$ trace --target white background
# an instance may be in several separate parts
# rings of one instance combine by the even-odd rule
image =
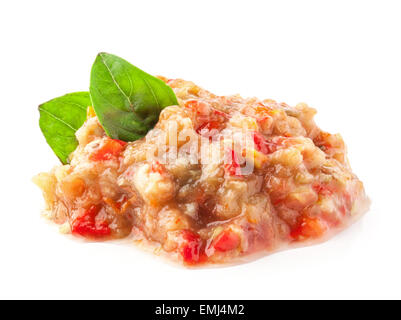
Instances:
[[[401,63],[401,9],[399,1],[172,1],[3,1],[0,5],[0,86],[1,118],[0,196],[0,298],[88,298],[181,299],[356,298],[401,298],[401,249],[400,171]],[[228,268],[189,270],[168,264],[129,245],[123,246],[110,243],[83,243],[62,235],[39,215],[44,202],[40,192],[30,180],[39,171],[47,171],[58,162],[39,131],[37,105],[67,92],[87,90],[91,65],[99,50],[117,54],[150,73],[191,80],[218,94],[240,93],[244,96],[271,98],[292,104],[303,101],[318,109],[317,123],[325,130],[342,134],[349,148],[349,156],[354,170],[364,182],[372,201],[371,211],[361,221],[335,238],[321,245],[279,253],[250,263]]]

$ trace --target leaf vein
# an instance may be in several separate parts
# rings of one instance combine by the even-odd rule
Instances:
[[[45,109],[42,108],[39,110],[44,112],[56,120],[73,130],[76,131],[78,130],[78,128],[74,128],[73,126],[66,122],[62,119],[56,116],[50,112]]]
[[[149,89],[152,94],[152,95],[154,98],[160,110],[161,108],[162,110],[161,104],[158,98],[153,89],[146,79],[147,78],[143,78],[143,80]]]
[[[123,95],[127,100],[130,106],[132,105],[132,104],[129,98],[119,85],[116,80],[111,70],[104,59],[102,54],[100,54],[102,61],[109,73],[113,81],[117,88]]]

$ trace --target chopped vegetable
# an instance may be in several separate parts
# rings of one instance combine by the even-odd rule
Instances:
[[[222,252],[224,252],[236,249],[239,246],[240,242],[240,238],[238,234],[233,231],[229,229],[222,232],[217,236],[215,240],[213,245],[216,250]]]
[[[84,214],[74,219],[72,223],[72,233],[87,237],[102,237],[110,235],[111,231],[106,221],[96,221],[96,217],[101,209],[101,205],[92,205],[89,209],[85,210]]]
[[[305,216],[301,220],[297,227],[291,231],[291,237],[295,240],[300,241],[310,239],[314,239],[319,237],[322,236],[326,229],[324,225],[320,219]]]
[[[196,234],[189,230],[182,230],[181,232],[181,236],[180,253],[182,256],[184,261],[189,264],[192,264],[197,263],[200,257],[202,242],[201,238]]]
[[[220,131],[224,127],[224,123],[228,120],[228,115],[225,113],[212,107],[206,103],[202,101],[196,100],[190,100],[185,103],[185,107],[190,109],[195,115],[196,128],[195,129],[198,134],[209,134],[209,131],[216,130]]]
[[[277,145],[271,142],[269,142],[265,139],[263,135],[258,132],[253,132],[253,138],[256,150],[261,152],[266,155],[271,153],[277,150]]]
[[[241,169],[238,158],[234,150],[230,150],[228,151],[229,155],[228,160],[229,163],[225,164],[224,168],[226,173],[227,174],[233,176],[238,176],[238,177],[242,176],[241,171]]]
[[[90,160],[95,161],[99,161],[110,160],[112,159],[120,156],[126,145],[126,142],[120,140],[114,139],[107,139],[99,149],[98,149],[90,155]]]

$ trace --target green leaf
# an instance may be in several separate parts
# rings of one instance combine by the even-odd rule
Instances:
[[[42,132],[45,137],[47,142],[63,164],[67,164],[69,155],[76,149],[78,142],[75,136],[75,132],[80,128],[86,119],[86,108],[91,105],[90,96],[88,92],[74,92],[54,99],[40,105],[39,107],[40,117],[39,124]]]
[[[178,105],[176,97],[172,89],[161,80],[146,73],[119,57],[105,53],[99,53],[92,67],[90,82],[90,93],[94,109],[99,120],[106,132],[111,138],[127,141],[133,141],[145,136],[148,131],[153,128],[158,120],[160,112],[164,107],[172,105]]]

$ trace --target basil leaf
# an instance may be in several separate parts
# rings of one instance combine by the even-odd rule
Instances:
[[[105,53],[99,53],[92,67],[90,82],[90,93],[93,106],[97,116],[105,131],[111,138],[127,141],[134,141],[144,136],[155,125],[158,120],[159,114],[164,107],[172,105],[178,105],[176,97],[172,89],[161,80],[148,74],[134,66],[128,62],[114,55]]]
[[[40,105],[39,107],[40,117],[39,124],[42,132],[45,137],[47,142],[63,164],[67,164],[69,155],[76,149],[78,142],[75,136],[75,132],[80,128],[86,119],[86,108],[91,105],[90,96],[88,92],[74,92],[54,99]]]

